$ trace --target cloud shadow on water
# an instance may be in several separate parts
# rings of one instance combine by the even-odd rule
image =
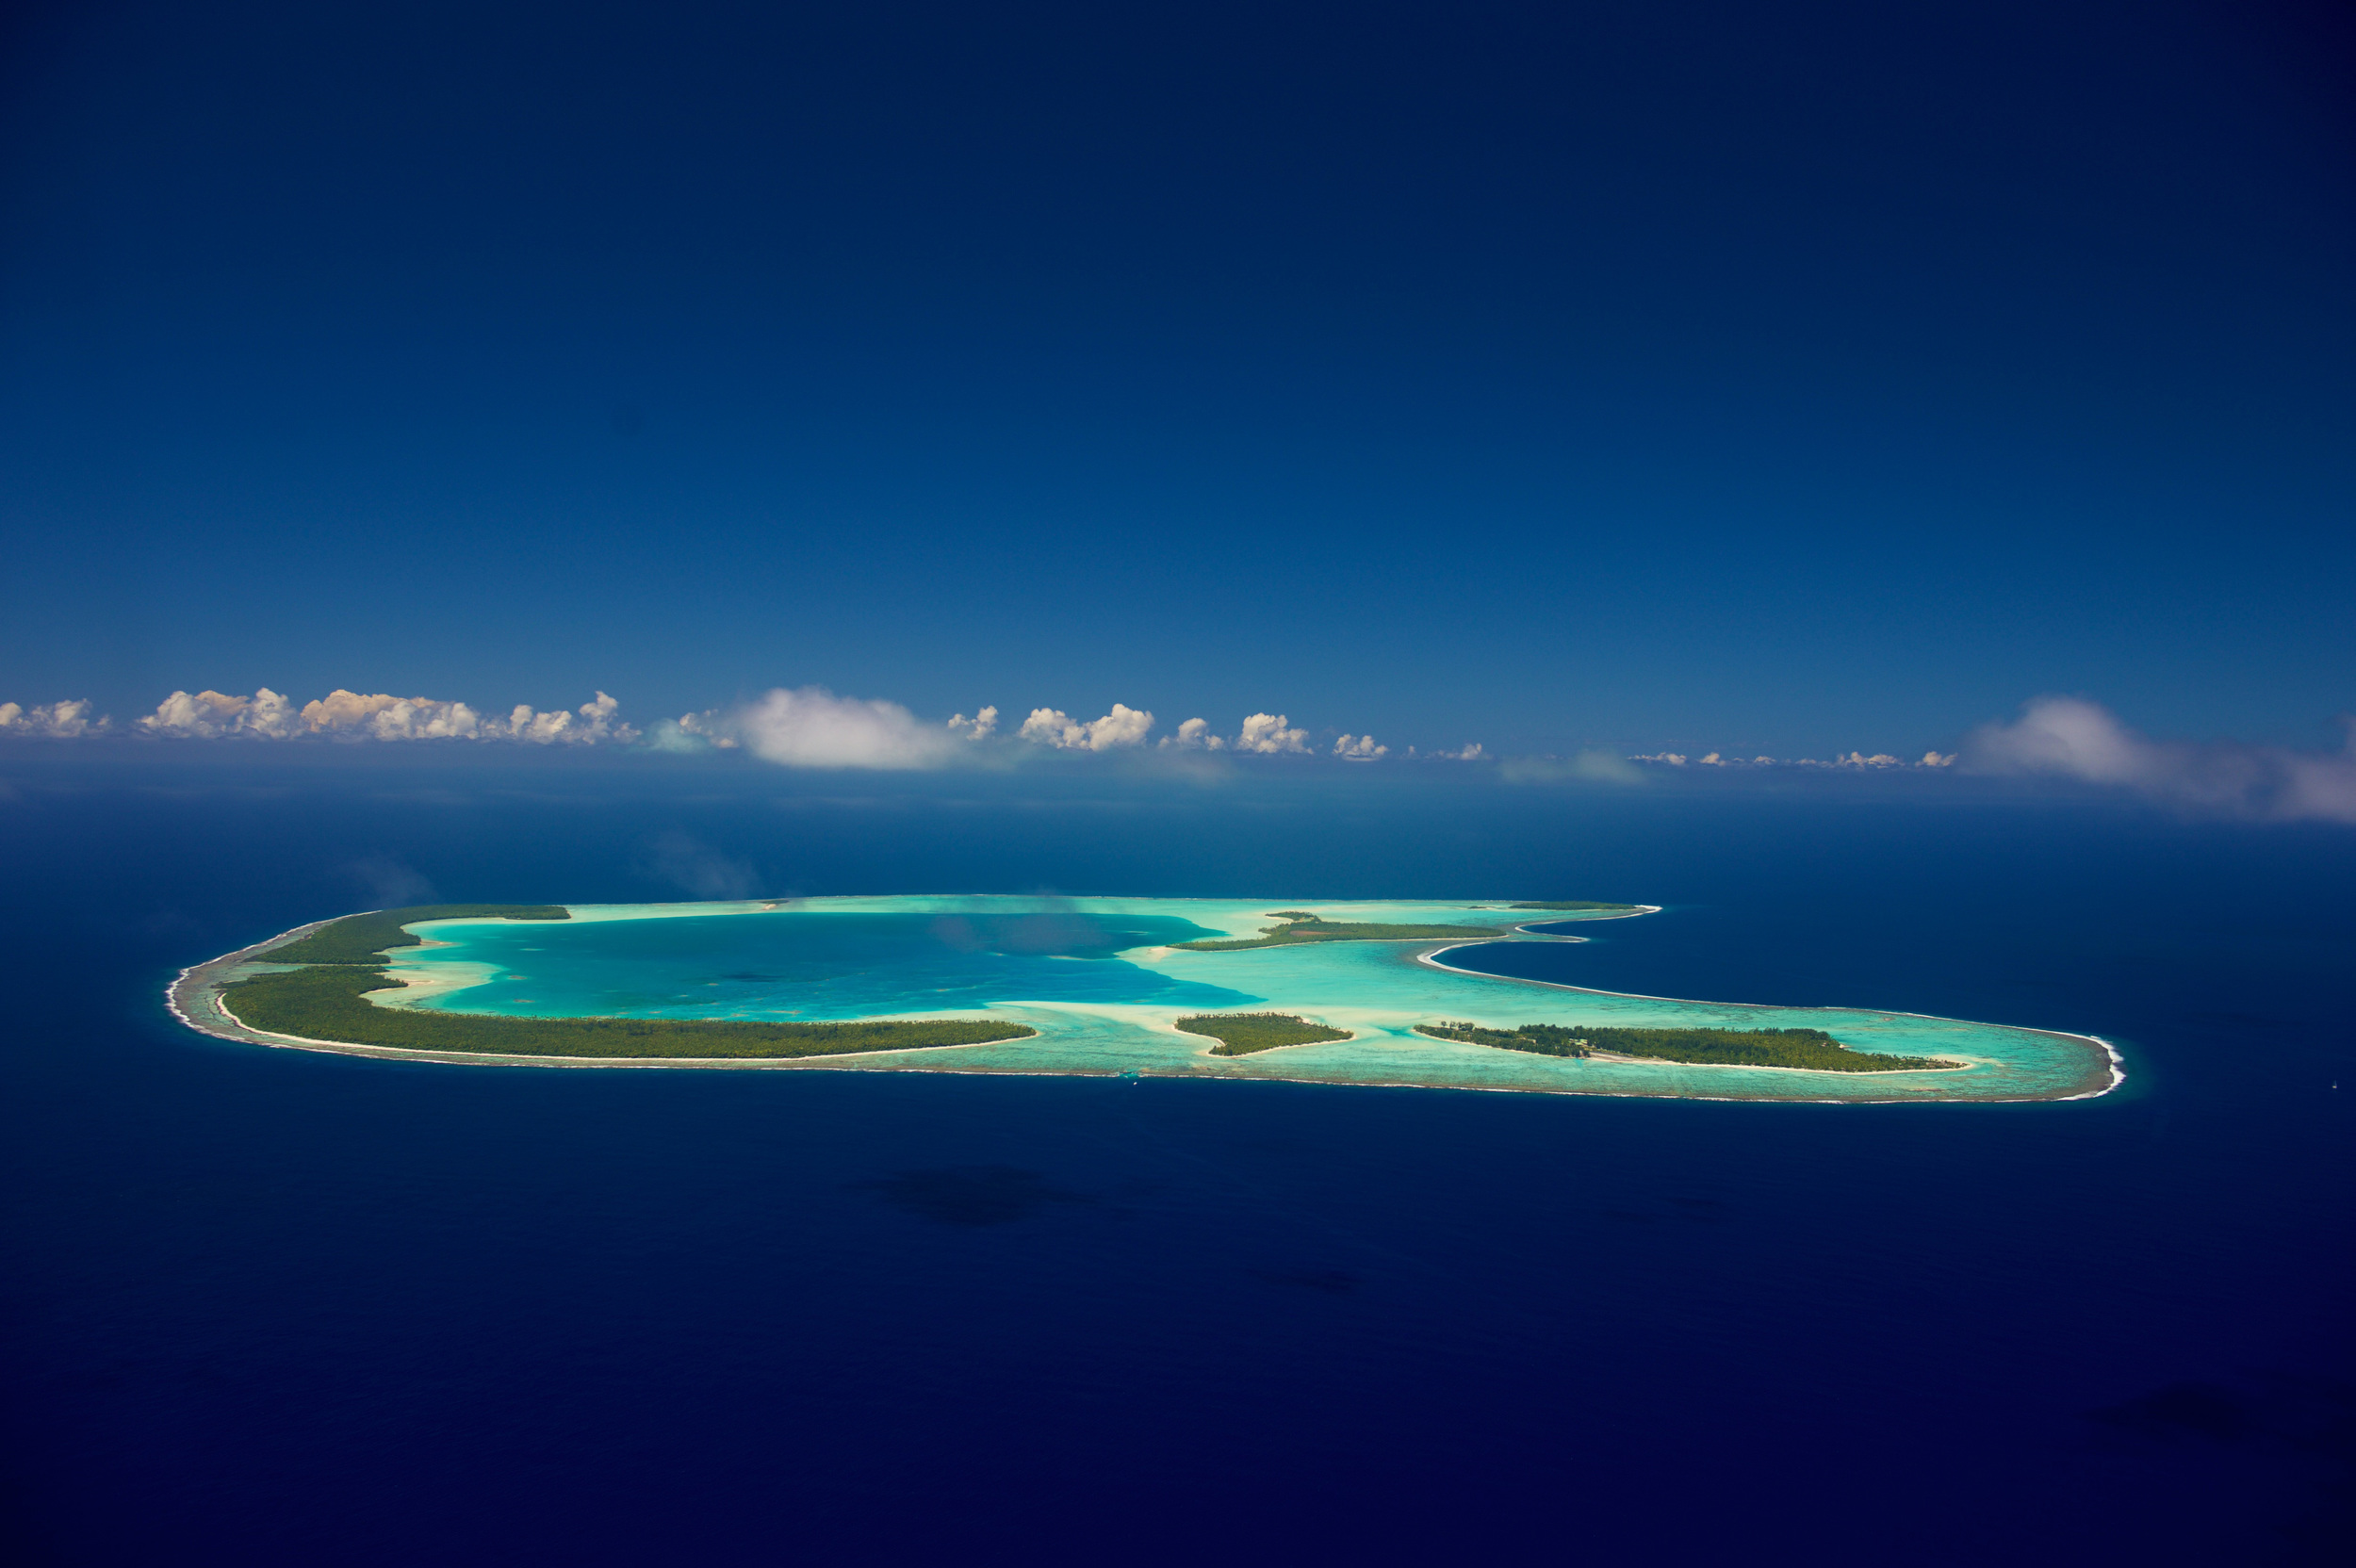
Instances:
[[[1365,1282],[1360,1275],[1337,1268],[1318,1269],[1268,1269],[1255,1268],[1249,1271],[1255,1277],[1270,1284],[1336,1295],[1350,1293]]]
[[[1052,1203],[1092,1203],[1093,1197],[1055,1187],[1039,1172],[1006,1166],[989,1165],[910,1170],[851,1184],[852,1189],[876,1192],[885,1202],[937,1223],[977,1227],[1013,1222],[1033,1216]]]

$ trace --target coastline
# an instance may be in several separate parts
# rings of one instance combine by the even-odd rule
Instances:
[[[257,1029],[237,1017],[221,999],[221,990],[246,965],[270,965],[269,953],[348,916],[309,923],[181,971],[167,988],[167,1008],[195,1032],[236,1043],[445,1065],[954,1072],[994,1075],[1251,1079],[1342,1086],[1446,1088],[1483,1092],[1808,1103],[2020,1102],[2099,1099],[2125,1083],[2124,1058],[2111,1042],[2090,1034],[1987,1024],[1894,1009],[1797,1009],[1603,990],[1461,968],[1442,961],[1447,953],[1505,941],[1587,940],[1576,934],[1528,929],[1562,922],[1532,920],[1500,929],[1467,927],[1467,940],[1400,939],[1317,945],[1320,948],[1391,948],[1395,963],[1408,948],[1416,965],[1497,986],[1708,1008],[1742,1007],[1764,1012],[1822,1011],[1923,1021],[1955,1028],[2037,1036],[2098,1054],[2102,1071],[2090,1062],[2059,1092],[1944,1094],[1921,1086],[1848,1086],[1865,1092],[1812,1093],[1808,1089],[1826,1079],[1929,1078],[1928,1072],[1837,1074],[1732,1063],[1693,1064],[1643,1057],[1609,1064],[1628,1070],[1590,1082],[1547,1081],[1551,1073],[1515,1071],[1472,1058],[1387,1058],[1389,1046],[1422,1043],[1399,1038],[1392,1020],[1378,1016],[1342,1042],[1386,1048],[1328,1061],[1325,1074],[1301,1071],[1314,1061],[1296,1056],[1309,1046],[1279,1047],[1233,1058],[1189,1050],[1181,1061],[1138,1049],[1124,1029],[1190,1042],[1193,1038],[1148,1016],[1142,1004],[1081,1007],[1042,1000],[990,1004],[1039,1028],[1039,1035],[888,1050],[777,1057],[593,1056],[449,1051],[310,1038]],[[1987,1066],[2002,1075],[2024,1070],[2021,1063],[2001,1054],[1975,1057],[1949,1054],[1966,1071]],[[1757,1094],[1710,1092],[1757,1074],[1792,1091]],[[767,902],[739,902],[701,907],[707,913],[786,912]],[[1626,919],[1661,911],[1661,906],[1641,906],[1591,919]],[[2052,1057],[2049,1067],[2025,1070],[2056,1079],[2068,1071],[2067,1057]],[[1032,1039],[1048,1045],[1041,1061],[1023,1061],[1018,1054]],[[1280,1053],[1300,1062],[1289,1073],[1263,1070]],[[1628,1081],[1658,1074],[1663,1080],[1657,1088]],[[887,899],[845,899],[844,904],[883,905]],[[1747,1068],[1737,1079],[1721,1076],[1726,1068]],[[673,905],[665,912],[686,913],[696,906]],[[1338,1020],[1325,1020],[1333,1027],[1353,1027]],[[973,1061],[975,1050],[992,1054]]]
[[[784,1057],[599,1057],[431,1051],[352,1042],[325,1041],[257,1029],[240,1020],[216,998],[215,1006],[240,1033],[232,1035],[189,1022],[190,1027],[217,1037],[284,1048],[464,1065],[602,1067],[753,1068],[778,1069],[811,1063],[855,1062],[864,1056],[901,1054],[897,1052],[859,1052]],[[973,1049],[1006,1043],[1028,1037],[1010,1036],[992,1040],[902,1049],[927,1053]],[[882,1018],[859,1021],[892,1021]]]
[[[1455,942],[1415,954],[1416,961],[1445,972],[1492,980],[1507,977],[1518,983],[1579,993],[1692,1005],[1727,1005],[1768,1008],[1792,1006],[1786,1004],[1728,1004],[1701,999],[1670,997],[1617,991],[1515,976],[1500,976],[1438,962],[1439,955],[1464,948],[1492,945],[1502,938],[1487,941]],[[2124,1058],[2112,1042],[2094,1035],[2021,1025],[2004,1026],[2055,1038],[2086,1042],[2100,1049],[2105,1070],[2105,1081],[2099,1086],[2063,1095],[1990,1099],[1991,1103],[2053,1102],[2099,1098],[2119,1088],[2125,1081]],[[1874,1013],[1942,1022],[1964,1021],[1904,1009],[1875,1008]],[[1745,1070],[1778,1071],[1807,1071],[1803,1069],[1749,1068]],[[1890,1100],[1888,1103],[1916,1103],[1924,1102]],[[1743,1064],[1712,1064],[1741,1068]],[[1683,1065],[1663,1061],[1663,1067]]]
[[[339,915],[303,924],[237,951],[183,968],[165,990],[167,1010],[190,1029],[221,1038],[269,1044],[220,1005],[218,979],[238,964],[269,961],[260,955],[321,929],[349,915]],[[211,987],[205,997],[239,1034],[210,1026],[190,1012],[190,1003],[198,988]]]

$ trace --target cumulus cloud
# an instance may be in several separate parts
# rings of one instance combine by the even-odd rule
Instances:
[[[1713,750],[1698,756],[1672,751],[1623,756],[1597,748],[1582,752],[1570,765],[1560,764],[1548,760],[1515,759],[1505,763],[1509,781],[1521,782],[1577,777],[1601,782],[1630,783],[1641,781],[1647,767],[1730,772],[1775,768],[1801,768],[1862,772],[1949,767],[1957,760],[1955,755],[1930,751],[1913,763],[1889,752],[1867,754],[1857,750],[1826,760],[1810,758],[1781,760],[1766,755],[1744,757]]]
[[[578,710],[540,711],[519,704],[505,716],[484,716],[464,702],[336,690],[296,710],[289,698],[263,687],[248,697],[205,690],[194,694],[176,690],[137,725],[147,734],[186,739],[254,738],[279,741],[312,734],[350,740],[405,741],[447,739],[511,740],[542,744],[576,744],[634,741],[639,731],[617,719],[618,701],[601,691]]]
[[[1116,702],[1107,715],[1091,722],[1088,727],[1090,749],[1102,751],[1116,746],[1127,746],[1140,744],[1153,726],[1153,716],[1150,710],[1131,710]]]
[[[1081,748],[1087,743],[1085,730],[1061,710],[1041,708],[1033,710],[1018,732],[1021,738],[1034,743],[1062,748]]]
[[[638,739],[637,729],[617,720],[619,703],[602,691],[596,693],[594,700],[569,712],[557,710],[536,713],[528,705],[515,706],[506,723],[506,733],[515,739],[535,743],[591,743],[610,740],[627,743]],[[493,737],[499,733],[499,721],[485,721],[483,734]]]
[[[673,752],[698,752],[712,748],[736,749],[741,744],[733,722],[718,710],[683,714],[679,719],[659,721],[646,737],[646,743],[652,749]]]
[[[1303,753],[1307,751],[1307,730],[1289,727],[1286,715],[1262,713],[1251,714],[1243,720],[1241,730],[1234,742],[1234,749],[1239,752],[1268,754]]]
[[[1804,758],[1784,761],[1764,754],[1746,759],[1712,751],[1697,758],[1671,751],[1630,755],[1626,760],[1674,767],[1691,766],[1733,769],[1774,767],[1798,767],[1873,771],[1906,767],[1937,768],[1951,766],[1955,760],[1955,755],[1929,751],[1918,761],[1910,763],[1890,753],[1865,754],[1856,750],[1828,760]]]
[[[999,710],[994,706],[982,707],[971,719],[961,713],[954,715],[947,723],[946,727],[971,741],[982,741],[995,732],[999,718]]]
[[[303,717],[316,731],[384,741],[485,738],[487,725],[482,715],[464,702],[424,698],[400,698],[382,694],[365,696],[338,689],[326,699],[304,705]],[[536,715],[524,707],[503,724],[508,738],[531,738]]]
[[[1387,754],[1389,747],[1376,744],[1371,734],[1356,737],[1344,733],[1338,737],[1333,749],[1334,756],[1352,761],[1369,761]]]
[[[1227,744],[1224,737],[1212,732],[1206,720],[1196,717],[1181,722],[1173,737],[1165,737],[1160,743],[1164,747],[1217,751],[1225,749]]]
[[[1034,709],[1018,732],[1022,740],[1059,749],[1100,751],[1140,743],[1151,729],[1154,716],[1149,711],[1134,710],[1116,702],[1107,715],[1084,724],[1073,720],[1060,710],[1045,708]]]
[[[921,769],[941,765],[951,758],[957,743],[943,727],[917,722],[906,708],[887,701],[839,697],[823,688],[811,686],[794,691],[776,689],[734,715],[731,728],[745,747],[765,760],[789,766],[821,768]]]
[[[207,689],[192,696],[184,691],[174,691],[154,713],[138,721],[139,727],[148,733],[202,738],[248,733],[268,738],[283,738],[296,731],[301,722],[287,698],[264,687],[250,697],[229,695]]]
[[[70,700],[26,708],[15,702],[0,703],[0,734],[72,738],[105,732],[112,723],[106,717],[90,718],[91,703],[87,700]]]
[[[2356,723],[2350,723],[2349,745],[2335,754],[2228,743],[2157,743],[2129,728],[2105,708],[2083,699],[2046,695],[2025,704],[2021,717],[2010,724],[1990,724],[1973,732],[1964,744],[1963,767],[1980,774],[2054,776],[2124,790],[2180,809],[2271,820],[2314,820],[2356,823]]]

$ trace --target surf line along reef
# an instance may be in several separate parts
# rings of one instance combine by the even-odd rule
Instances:
[[[1655,906],[1586,901],[1354,901],[921,895],[649,905],[451,905],[381,911],[319,922],[185,971],[170,989],[174,1013],[204,1033],[248,1043],[450,1063],[1144,1075],[1690,1098],[1835,1101],[2076,1099],[2105,1092],[2121,1079],[2116,1054],[2095,1037],[1887,1011],[1754,1004],[1637,996],[1478,973],[1449,961],[1458,949],[1497,941],[1584,941],[1576,925],[1657,914]]]

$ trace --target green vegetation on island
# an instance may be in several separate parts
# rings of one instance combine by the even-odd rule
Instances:
[[[1633,912],[1642,906],[1620,903],[1587,901],[1535,901],[1513,903],[1508,906],[1513,909],[1530,910]]]
[[[345,917],[263,955],[263,961],[305,967],[251,977],[222,988],[221,999],[231,1014],[254,1029],[308,1039],[419,1051],[601,1058],[734,1058],[810,1056],[969,1044],[1033,1036],[1029,1026],[991,1020],[877,1021],[818,1023],[604,1018],[535,1019],[380,1006],[367,1000],[368,993],[401,987],[383,968],[392,951],[422,944],[406,924],[446,919],[569,920],[566,906],[480,904],[413,906]]]
[[[1315,942],[1354,940],[1416,940],[1451,938],[1470,940],[1499,936],[1502,928],[1488,925],[1450,924],[1400,924],[1327,922],[1312,914],[1264,929],[1258,938],[1201,940],[1176,944],[1179,949],[1192,951],[1231,951]]]
[[[1031,1037],[1038,1031],[1025,1025],[988,1019],[806,1022],[605,1018],[534,1019],[378,1006],[365,993],[397,988],[401,983],[379,970],[340,962],[256,976],[223,987],[221,999],[232,1015],[251,1028],[306,1039],[436,1052],[603,1058],[738,1058],[814,1056],[973,1044]]]
[[[1792,1028],[1743,1031],[1708,1028],[1623,1028],[1611,1026],[1525,1024],[1508,1032],[1462,1021],[1416,1025],[1416,1032],[1434,1037],[1548,1055],[1584,1057],[1599,1053],[1710,1065],[1734,1065],[1842,1072],[1889,1072],[1958,1069],[1966,1064],[1942,1059],[1866,1053],[1851,1049],[1820,1029]]]
[[[267,961],[298,964],[378,966],[385,961],[388,950],[419,945],[423,939],[401,928],[407,924],[429,921],[464,918],[534,921],[564,921],[571,918],[565,906],[460,904],[397,908],[344,917],[307,936],[270,951]]]
[[[1210,1055],[1236,1056],[1280,1047],[1350,1038],[1350,1032],[1308,1022],[1296,1016],[1272,1013],[1198,1015],[1177,1019],[1175,1025],[1180,1031],[1217,1038],[1222,1043],[1211,1049]]]

